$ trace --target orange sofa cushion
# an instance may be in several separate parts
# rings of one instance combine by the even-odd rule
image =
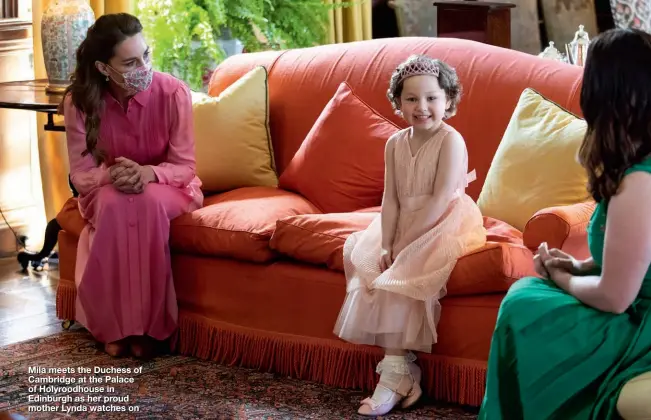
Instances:
[[[384,151],[386,142],[391,135],[398,131],[398,127],[371,108],[354,93],[348,84],[343,82],[319,117],[289,165],[279,179],[279,186],[284,189],[297,192],[308,199],[325,213],[348,212],[381,204],[384,185]]]
[[[448,282],[447,291],[449,296],[506,292],[512,283],[525,276],[535,275],[532,252],[522,244],[522,234],[516,229],[500,221],[484,217],[484,224],[487,230],[487,245],[459,259]],[[371,212],[356,212],[355,213],[309,214],[293,216],[278,220],[275,231],[269,243],[270,247],[278,252],[300,261],[314,264],[325,265],[332,270],[343,271],[343,246],[347,237],[352,233],[365,229],[378,214]]]
[[[171,224],[170,243],[173,250],[178,252],[232,258],[260,263],[270,261],[274,258],[275,254],[269,247],[269,241],[276,226],[276,221],[294,215],[315,213],[319,210],[304,198],[296,194],[272,187],[247,187],[208,197],[204,201],[204,207],[176,218]]]
[[[182,215],[171,222],[170,245],[174,251],[192,254],[226,257],[255,262],[265,262],[273,260],[275,253],[269,247],[269,241],[275,229],[277,220],[294,215],[316,213],[320,212],[314,205],[299,195],[272,187],[248,187],[230,191],[225,193],[206,197],[204,201],[204,207],[193,212]],[[64,231],[78,237],[87,223],[80,214],[76,198],[69,198],[55,218]]]
[[[319,265],[324,264],[332,269],[343,271],[343,263],[342,258],[345,239],[352,233],[365,229],[377,215],[377,213],[366,211],[350,213],[331,213],[327,214],[291,216],[277,221],[276,229],[269,243],[270,247],[296,260]]]
[[[74,236],[79,237],[83,229],[87,223],[85,219],[83,219],[79,210],[77,198],[71,197],[64,204],[64,205],[55,218],[63,230],[74,235]]]

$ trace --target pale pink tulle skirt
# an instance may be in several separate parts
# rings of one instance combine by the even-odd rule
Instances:
[[[436,326],[440,317],[441,307],[439,301],[446,294],[445,286],[458,258],[486,244],[486,234],[481,213],[472,199],[466,195],[458,193],[438,223],[409,245],[400,242],[413,227],[413,222],[431,196],[403,197],[394,246],[394,264],[384,272],[380,271],[381,233],[381,215],[377,217],[366,230],[349,235],[344,247],[344,265],[347,281],[347,295],[335,325],[334,333],[347,342],[379,346],[385,348],[430,352],[433,343],[437,341]]]

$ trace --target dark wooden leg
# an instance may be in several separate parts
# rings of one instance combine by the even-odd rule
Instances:
[[[42,265],[42,260],[45,258],[50,256],[58,240],[58,234],[62,229],[61,227],[55,218],[48,222],[45,232],[44,244],[42,249],[37,253],[33,253],[25,251],[19,253],[17,257],[19,263],[21,264],[23,271],[26,271],[29,264],[31,263],[34,268],[37,268]]]

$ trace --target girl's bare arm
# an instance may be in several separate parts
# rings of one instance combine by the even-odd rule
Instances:
[[[395,175],[395,146],[396,136],[391,136],[387,142],[385,148],[385,173],[384,190],[382,202],[381,213],[382,239],[382,248],[388,251],[392,250],[394,240],[396,231],[399,209],[399,205],[394,175]]]

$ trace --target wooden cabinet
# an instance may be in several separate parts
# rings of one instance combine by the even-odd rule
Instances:
[[[433,3],[437,10],[437,37],[449,37],[467,39],[511,49],[511,10],[516,5],[509,3],[501,3],[471,0],[441,0]]]

